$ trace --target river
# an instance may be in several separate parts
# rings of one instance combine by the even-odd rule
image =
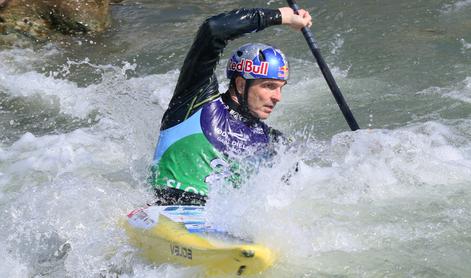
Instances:
[[[323,54],[361,128],[354,133],[349,130],[301,34],[283,26],[276,26],[231,42],[222,57],[217,72],[222,92],[229,86],[224,76],[225,61],[232,50],[245,42],[261,42],[277,45],[290,59],[291,78],[283,93],[283,99],[267,123],[297,138],[298,147],[279,156],[272,168],[264,168],[239,190],[212,190],[207,207],[210,220],[239,236],[250,237],[281,254],[275,266],[259,277],[471,277],[471,93],[471,0],[334,0],[328,1],[300,0],[299,4],[312,12],[314,24],[312,28]],[[145,183],[163,114],[172,94],[184,58],[199,25],[209,16],[240,7],[262,7],[275,8],[285,5],[283,1],[126,0],[112,7],[113,24],[109,31],[95,37],[80,37],[25,48],[13,47],[0,48],[0,233],[0,277],[203,277],[201,270],[170,265],[152,266],[140,258],[137,250],[128,244],[121,222],[129,211],[142,205],[152,197]],[[286,185],[281,178],[297,161],[301,170]]]

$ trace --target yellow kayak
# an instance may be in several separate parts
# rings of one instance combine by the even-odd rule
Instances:
[[[144,258],[156,264],[171,263],[186,266],[200,266],[204,268],[207,275],[222,275],[226,274],[251,275],[263,272],[274,264],[276,256],[270,249],[261,245],[239,240],[213,228],[206,226],[204,219],[204,207],[192,206],[151,206],[135,210],[128,214],[128,221],[124,224],[131,243],[140,249]]]

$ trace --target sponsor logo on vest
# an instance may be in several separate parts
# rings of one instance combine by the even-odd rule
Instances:
[[[203,195],[207,195],[207,190],[201,189],[203,190],[198,190],[196,186],[190,185],[185,185],[180,182],[173,179],[167,179],[166,186],[169,187],[185,191],[185,192],[189,192]]]
[[[192,250],[191,248],[187,248],[177,245],[170,244],[170,249],[171,253],[173,256],[177,256],[182,257],[187,259],[192,260]]]
[[[218,181],[222,181],[226,178],[231,176],[230,166],[227,162],[220,158],[214,158],[210,163],[210,165],[213,170],[213,172],[205,178],[205,182],[208,183],[214,183]]]
[[[240,132],[239,133],[232,131],[231,126],[229,123],[228,128],[228,133],[229,135],[238,139],[242,141],[246,141],[249,139],[247,138],[246,138],[245,134],[244,134]]]
[[[229,112],[235,119],[240,121],[245,119],[239,114],[239,113],[234,110],[230,110],[230,112]]]
[[[244,73],[252,73],[260,75],[264,75],[266,76],[268,72],[268,62],[261,62],[261,65],[254,65],[252,60],[241,59],[240,63],[233,62],[228,65],[229,69],[233,71],[236,71]]]
[[[178,182],[177,181],[172,179],[168,179],[167,182],[166,186],[167,185],[169,187],[177,189],[180,189],[182,185],[182,183]]]
[[[229,136],[233,138],[235,138],[241,141],[248,141],[248,139],[246,135],[244,133],[240,132],[233,132],[229,123],[227,130],[227,131],[220,129],[222,128],[216,127],[215,129],[215,133],[218,135],[220,135],[227,138]],[[218,140],[221,141],[223,140]]]
[[[253,127],[253,132],[256,134],[264,134],[264,132],[263,128],[259,127],[255,127],[254,129]]]

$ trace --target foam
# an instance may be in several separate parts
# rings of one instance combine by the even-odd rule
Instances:
[[[3,244],[1,244],[0,247],[0,255],[2,259],[0,263],[0,276],[2,277],[6,277],[17,278],[24,277],[28,270],[26,264],[22,263],[20,259],[12,257],[7,250]]]
[[[125,268],[123,264],[129,254],[130,246],[120,244],[125,240],[117,222],[129,211],[142,203],[143,198],[150,198],[145,191],[145,187],[133,188],[134,183],[139,184],[129,172],[130,159],[126,149],[103,131],[96,133],[91,129],[80,129],[67,134],[51,135],[38,137],[27,133],[11,146],[4,149],[5,155],[0,162],[0,170],[11,178],[9,182],[0,184],[5,194],[1,200],[10,200],[2,209],[2,235],[15,251],[15,255],[23,258],[32,274],[53,271],[63,272],[73,276],[91,277],[100,273],[102,269]],[[116,262],[106,257],[111,253]],[[88,273],[82,273],[86,268]]]
[[[471,7],[471,0],[460,0],[462,1],[458,1],[453,4],[448,4],[444,5],[443,11],[446,13],[448,13],[460,11],[469,7],[470,5]]]
[[[467,50],[471,49],[471,43],[469,43],[462,38],[460,41],[462,43],[463,47],[463,52],[465,52]]]
[[[174,79],[178,76],[178,72],[172,71],[167,74],[161,75],[152,75],[145,77],[127,78],[127,72],[135,69],[135,66],[125,62],[122,67],[107,65],[100,66],[91,64],[87,59],[80,62],[68,62],[64,67],[61,75],[68,76],[71,67],[79,65],[101,70],[102,82],[84,87],[81,87],[74,82],[63,79],[54,78],[54,73],[47,75],[35,71],[19,72],[13,72],[0,68],[0,90],[14,97],[22,97],[39,96],[53,103],[55,98],[59,98],[59,105],[62,112],[78,118],[86,118],[93,110],[109,110],[112,102],[118,94],[124,95],[128,95],[132,98],[140,97],[141,98],[151,98],[155,103],[160,104],[162,111],[168,103],[173,90]]]
[[[449,229],[440,225],[440,218],[436,214],[446,214],[452,219],[462,219],[463,215],[448,214],[449,210],[454,210],[455,205],[445,200],[456,194],[471,194],[469,184],[471,175],[470,140],[458,130],[446,124],[435,122],[427,122],[392,130],[366,130],[336,134],[331,141],[322,142],[328,150],[324,155],[323,159],[331,162],[330,166],[316,163],[301,163],[299,172],[292,177],[289,186],[280,181],[283,175],[310,147],[309,143],[297,154],[285,154],[277,159],[278,163],[272,168],[264,169],[243,188],[239,190],[224,188],[212,192],[208,204],[210,218],[215,223],[240,236],[252,238],[280,251],[282,265],[296,264],[310,256],[315,256],[325,264],[309,263],[322,272],[324,267],[335,269],[335,258],[330,262],[328,253],[343,252],[347,254],[362,252],[368,253],[378,249],[386,253],[390,245],[401,245],[429,238],[443,240]],[[466,225],[456,224],[455,228],[466,229]],[[368,260],[365,264],[370,265],[375,260]],[[432,255],[430,260],[439,260]],[[430,212],[432,206],[437,212]]]
[[[468,77],[454,85],[446,87],[440,88],[442,87],[433,87],[429,88],[417,93],[419,94],[438,94],[445,98],[448,98],[456,100],[467,103],[471,103],[471,77]]]
[[[57,134],[36,135],[28,131],[10,145],[0,144],[0,180],[2,211],[1,235],[6,245],[5,249],[15,251],[5,260],[13,267],[6,276],[12,277],[18,273],[28,272],[32,276],[42,274],[57,276],[94,277],[101,275],[130,274],[134,268],[146,272],[145,262],[137,263],[131,259],[137,255],[134,249],[129,245],[118,222],[131,210],[143,204],[151,198],[145,182],[164,106],[168,104],[178,71],[142,77],[127,77],[136,67],[126,62],[122,66],[94,65],[87,60],[66,64],[65,69],[78,66],[100,69],[102,78],[99,82],[82,87],[68,79],[59,79],[57,75],[39,72],[33,66],[22,67],[21,63],[35,64],[34,55],[28,58],[20,57],[17,50],[8,52],[0,51],[0,55],[12,55],[11,60],[0,65],[0,90],[11,97],[25,98],[34,97],[60,101],[51,101],[50,108],[46,105],[43,109],[60,109],[61,113],[84,119],[93,111],[98,111],[98,119],[88,126]],[[163,269],[155,270],[163,274],[167,272],[176,274],[181,270]],[[16,262],[16,258],[21,258],[21,264]],[[60,74],[68,75],[66,70]]]

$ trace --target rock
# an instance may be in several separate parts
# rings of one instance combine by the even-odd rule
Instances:
[[[52,12],[50,21],[63,31],[72,30],[70,31],[89,32],[102,32],[108,27],[110,22],[109,13],[109,8],[110,0],[49,0],[49,12]]]
[[[38,40],[42,40],[62,34],[91,33],[103,32],[110,25],[109,5],[111,0],[8,0],[0,0],[0,33],[20,33]]]
[[[0,9],[4,7],[8,1],[9,0],[0,0]]]

